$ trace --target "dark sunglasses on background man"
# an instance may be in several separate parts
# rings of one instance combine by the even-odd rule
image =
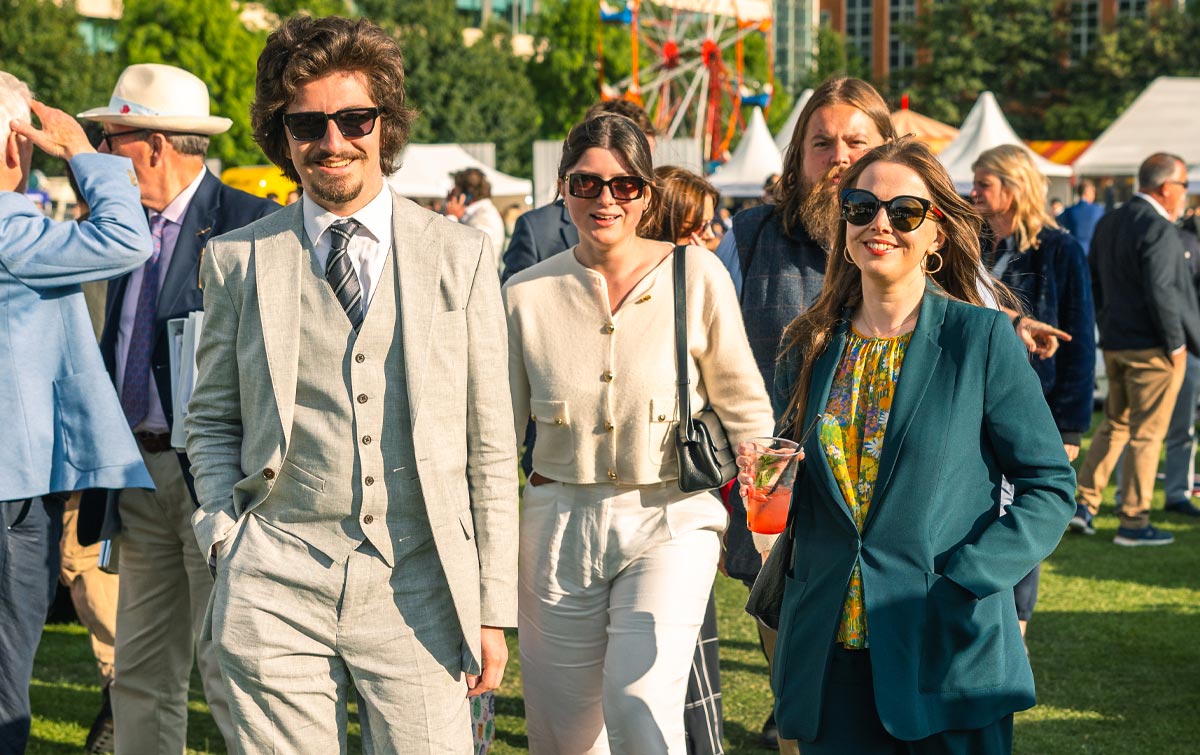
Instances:
[[[379,115],[379,108],[370,107],[344,109],[334,113],[314,112],[287,113],[283,115],[283,121],[294,140],[301,142],[319,140],[326,135],[329,121],[333,121],[337,126],[342,136],[347,139],[360,138],[371,134]]]
[[[605,187],[608,187],[613,199],[619,201],[625,201],[636,200],[642,196],[647,185],[647,181],[637,176],[618,176],[605,180],[598,176],[586,173],[574,173],[566,176],[569,195],[577,198],[592,199],[599,197]]]
[[[885,208],[890,222],[894,229],[903,232],[910,232],[918,228],[928,215],[932,215],[935,221],[942,221],[945,216],[943,212],[932,205],[931,201],[923,198],[905,195],[895,197],[887,201],[882,201],[871,192],[863,189],[846,189],[841,194],[841,216],[848,223],[855,226],[864,226],[869,224],[877,215],[881,207]]]

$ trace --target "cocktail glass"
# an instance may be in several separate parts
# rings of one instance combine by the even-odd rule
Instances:
[[[796,442],[781,437],[754,438],[749,443],[751,449],[743,454],[752,460],[745,470],[752,478],[752,483],[744,486],[748,528],[753,532],[761,534],[779,534],[785,529],[787,517],[801,449]]]

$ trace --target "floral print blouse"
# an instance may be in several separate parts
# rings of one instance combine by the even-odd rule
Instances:
[[[912,333],[890,338],[865,338],[851,327],[831,388],[819,431],[821,445],[846,504],[860,533],[866,519],[877,476],[886,428],[901,367]],[[837,633],[837,642],[848,648],[867,648],[868,644],[861,566],[856,561],[850,580]]]

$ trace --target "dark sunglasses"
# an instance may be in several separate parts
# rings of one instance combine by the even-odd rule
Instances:
[[[636,200],[642,196],[647,185],[646,179],[636,176],[618,176],[605,180],[596,175],[584,173],[574,173],[567,176],[567,184],[570,195],[577,198],[592,199],[599,197],[605,187],[608,187],[613,199],[619,201],[625,201]]]
[[[101,141],[110,153],[114,151],[114,147],[113,140],[129,136],[142,136],[154,133],[154,129],[144,128],[134,130],[112,133],[104,133],[101,137]]]
[[[897,230],[903,232],[910,232],[918,228],[927,216],[932,214],[936,222],[945,219],[944,213],[932,205],[932,201],[918,197],[905,195],[895,197],[885,202],[881,200],[872,193],[863,189],[846,189],[841,194],[841,216],[848,223],[855,226],[864,226],[869,224],[877,215],[881,207],[885,208],[891,225]]]
[[[283,121],[294,140],[303,142],[319,140],[326,135],[329,121],[333,121],[337,126],[342,136],[348,139],[355,139],[370,135],[379,116],[379,108],[353,108],[341,110],[334,113],[310,112],[287,113],[283,115]]]

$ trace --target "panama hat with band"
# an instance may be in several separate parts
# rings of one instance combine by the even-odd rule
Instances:
[[[200,78],[180,68],[158,64],[136,64],[128,66],[122,73],[116,84],[108,106],[91,109],[79,114],[79,118],[105,123],[170,132],[201,135],[214,135],[228,131],[232,124],[231,119],[210,115],[208,87]]]

